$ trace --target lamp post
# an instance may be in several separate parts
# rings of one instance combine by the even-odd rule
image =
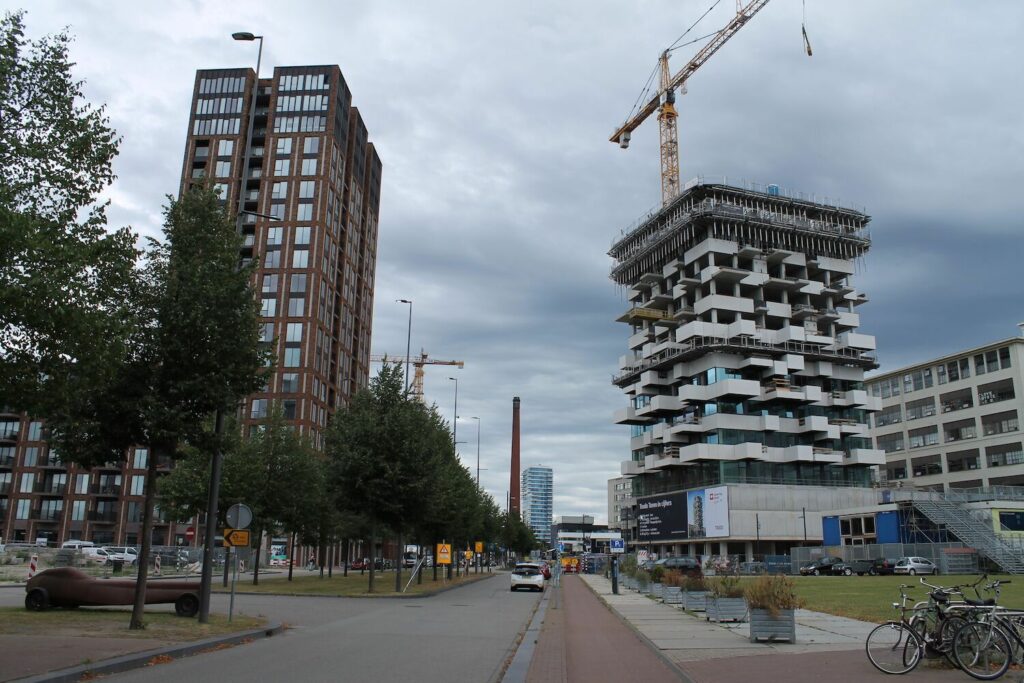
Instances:
[[[411,335],[412,300],[403,299],[399,299],[395,302],[400,303],[408,304],[409,309],[408,314],[407,339],[407,354],[405,368],[405,392],[408,396],[409,388],[409,367],[410,363]]]
[[[199,613],[198,619],[199,623],[209,623],[210,596],[212,584],[212,569],[213,544],[216,531],[219,492],[222,464],[222,454],[219,444],[214,449],[211,459],[211,469],[208,495],[206,528],[201,576]],[[258,54],[253,89],[250,103],[250,110],[239,185],[238,210],[236,218],[236,231],[241,235],[242,227],[244,203],[258,90],[263,41],[263,36],[257,36],[249,32],[237,32],[231,35],[235,41],[250,41],[259,40]],[[223,410],[216,410],[214,428],[218,436],[223,432]]]
[[[458,379],[450,376],[448,379],[455,382],[454,409],[454,414],[452,422],[453,428],[453,447],[456,451],[456,456],[458,455],[457,450],[457,430],[458,412],[457,408],[458,402]]]
[[[480,439],[481,421],[480,417],[472,416],[474,417],[469,418],[477,421],[477,461],[476,482],[479,490],[480,485]]]

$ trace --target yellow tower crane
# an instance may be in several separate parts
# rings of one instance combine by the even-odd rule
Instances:
[[[422,402],[424,394],[424,365],[440,365],[455,366],[462,370],[465,361],[445,360],[437,360],[429,357],[422,349],[420,354],[411,358],[410,363],[414,369],[413,379],[410,388],[410,396]],[[400,363],[404,362],[400,355],[370,355],[371,362],[377,362],[392,361]]]
[[[677,90],[685,94],[687,80],[741,28],[759,11],[767,4],[770,0],[753,0],[744,6],[742,0],[737,0],[737,13],[726,26],[710,36],[710,41],[683,67],[673,77],[669,67],[669,56],[674,47],[664,50],[659,59],[660,84],[657,91],[642,108],[617,129],[610,138],[611,142],[618,143],[623,149],[628,148],[632,132],[652,114],[658,110],[660,141],[662,200],[664,205],[668,204],[680,193],[677,117],[675,106],[675,94]]]

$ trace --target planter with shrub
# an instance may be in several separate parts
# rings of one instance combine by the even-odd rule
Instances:
[[[707,607],[708,590],[705,580],[701,577],[686,577],[683,581],[683,603],[684,609],[691,611],[705,611]]]
[[[795,620],[795,610],[800,607],[802,602],[796,593],[793,580],[783,575],[763,575],[748,583],[744,592],[750,608],[750,642],[765,640],[772,641],[783,640],[796,643]]]
[[[706,581],[708,592],[706,602],[706,619],[710,621],[723,622],[728,621],[741,622],[746,620],[748,611],[747,604],[739,578],[735,576],[723,576],[711,578]]]

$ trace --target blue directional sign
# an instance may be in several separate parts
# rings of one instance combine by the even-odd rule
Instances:
[[[610,549],[611,553],[625,553],[625,543],[624,539],[610,539]]]

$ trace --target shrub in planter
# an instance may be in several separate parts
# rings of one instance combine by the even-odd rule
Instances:
[[[786,640],[796,643],[795,626],[795,610],[801,606],[802,601],[796,594],[794,581],[782,575],[763,575],[748,584],[745,591],[746,598],[750,607],[750,641],[756,641],[761,639],[774,640]]]
[[[735,576],[722,576],[708,579],[706,583],[708,590],[706,619],[716,621],[743,621],[747,616],[747,604],[739,578]]]
[[[663,575],[662,582],[666,587],[677,587],[681,588],[686,580],[686,578],[680,571],[670,570]]]
[[[628,577],[635,578],[638,567],[635,555],[626,555],[619,563],[619,568],[620,574]]]
[[[660,565],[657,565],[650,570],[651,581],[655,583],[662,583],[665,575],[666,571],[664,567]]]
[[[702,611],[706,610],[708,592],[706,583],[703,577],[684,577],[682,586],[683,594],[683,604],[685,609],[693,611]]]

